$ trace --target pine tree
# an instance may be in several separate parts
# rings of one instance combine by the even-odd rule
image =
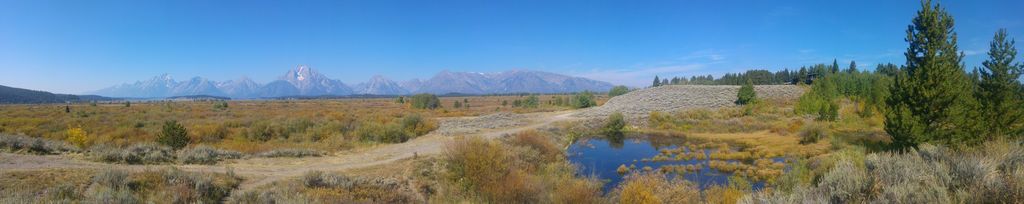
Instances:
[[[1022,86],[1018,80],[1024,70],[1024,65],[1014,62],[1016,52],[1014,40],[1006,41],[1007,33],[1005,29],[1001,29],[995,35],[990,45],[989,58],[983,62],[983,69],[977,70],[979,80],[976,94],[981,110],[982,118],[987,125],[985,136],[989,139],[1010,135],[1021,134],[1024,111],[1019,94]]]
[[[738,99],[734,102],[737,104],[742,105],[750,104],[756,100],[756,93],[754,89],[752,81],[748,78],[745,83],[739,90],[737,94]]]
[[[839,72],[839,66],[836,59],[834,59],[832,66],[831,65],[830,70],[831,74],[834,74]]]
[[[164,145],[171,147],[176,150],[183,148],[190,143],[189,139],[187,135],[187,130],[180,124],[176,121],[171,120],[164,123],[162,130],[157,137],[157,142]]]
[[[661,81],[658,76],[655,76],[652,86],[652,87],[656,87],[660,86],[660,83]]]
[[[930,0],[925,0],[907,30],[906,40],[909,45],[905,54],[907,67],[901,71],[890,88],[892,95],[886,101],[888,109],[885,119],[885,130],[891,136],[893,147],[900,150],[915,148],[922,142],[938,142],[950,145],[966,140],[973,127],[970,122],[973,117],[973,110],[976,103],[970,94],[971,86],[961,62],[963,54],[958,51],[956,34],[953,30],[954,20],[939,4],[932,7]]]
[[[857,66],[855,61],[851,61],[851,63],[848,69],[847,70],[848,73],[855,73],[860,72],[857,70]]]
[[[807,83],[808,79],[808,74],[809,74],[806,68],[807,67],[801,67],[801,68],[798,72],[798,74],[796,82],[793,83],[796,84],[803,84]]]

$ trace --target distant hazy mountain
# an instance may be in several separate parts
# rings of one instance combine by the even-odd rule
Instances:
[[[295,96],[299,95],[300,91],[293,85],[286,81],[282,80],[278,80],[269,83],[261,87],[256,94],[256,96],[263,97],[268,97],[291,96]]]
[[[417,86],[414,92],[443,94],[448,93],[482,94],[501,93],[517,93],[521,92],[538,93],[564,93],[568,92],[593,91],[603,92],[609,90],[613,85],[609,83],[578,77],[574,77],[539,71],[514,70],[496,73],[475,73],[442,71],[429,80],[423,81],[414,80],[406,83],[410,86]]]
[[[93,92],[93,94],[106,96],[121,97],[146,98],[149,97],[166,97],[171,95],[171,90],[178,86],[178,83],[171,77],[167,74],[162,74],[164,75],[157,76],[145,81],[140,81],[130,84],[123,84],[103,89]]]
[[[355,86],[356,93],[360,94],[379,95],[400,95],[407,94],[410,92],[397,83],[382,76],[376,75],[367,82],[359,84]]]
[[[443,71],[426,80],[415,79],[399,83],[378,75],[373,77],[369,81],[350,87],[341,81],[332,79],[305,65],[300,65],[288,71],[276,80],[265,84],[260,84],[247,78],[218,82],[199,77],[195,77],[187,81],[178,82],[166,74],[154,77],[148,80],[114,86],[93,92],[98,95],[121,97],[148,98],[162,98],[178,96],[204,95],[237,98],[249,98],[295,96],[321,96],[330,95],[341,96],[357,94],[382,95],[400,95],[420,93],[446,94],[451,93],[475,94],[514,93],[526,92],[533,93],[561,93],[585,91],[587,90],[601,92],[609,90],[613,85],[609,83],[582,78],[538,71],[526,71],[520,70],[492,73],[453,72]]]
[[[186,96],[199,95],[222,96],[226,96],[216,85],[216,83],[200,77],[194,77],[188,81],[184,81],[177,84],[174,89],[172,89],[169,95],[172,96]]]
[[[228,96],[240,98],[250,98],[257,97],[261,87],[261,85],[257,83],[246,77],[241,78],[236,80],[231,80],[223,82],[217,84],[217,88],[221,90],[221,92]]]
[[[87,95],[82,96],[65,94],[55,94],[48,92],[31,90],[4,86],[0,85],[0,104],[29,103],[58,103],[82,101],[103,100],[111,100],[110,98]]]

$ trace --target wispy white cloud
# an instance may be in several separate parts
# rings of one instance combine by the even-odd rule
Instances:
[[[982,54],[986,54],[986,51],[981,49],[975,49],[973,50],[963,50],[963,54],[967,56],[972,56]]]

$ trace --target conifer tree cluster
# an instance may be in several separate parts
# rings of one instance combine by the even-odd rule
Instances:
[[[1007,41],[1005,29],[996,33],[989,52],[989,59],[983,63],[984,68],[975,70],[975,74],[967,74],[962,61],[964,55],[958,49],[953,17],[937,3],[934,7],[930,1],[922,1],[922,7],[908,27],[906,40],[909,45],[905,54],[906,66],[897,73],[893,83],[889,90],[891,95],[886,101],[888,110],[885,116],[885,129],[892,139],[892,145],[895,149],[904,150],[917,147],[919,143],[932,142],[955,146],[975,145],[983,141],[1019,135],[1021,127],[1021,93],[1019,80],[1021,65],[1013,62],[1016,52],[1013,41]]]

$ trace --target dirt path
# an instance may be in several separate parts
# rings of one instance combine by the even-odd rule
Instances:
[[[125,165],[101,163],[82,160],[80,155],[52,155],[42,156],[4,153],[0,155],[0,171],[13,171],[78,168],[102,169],[111,168],[133,170],[141,170],[172,166],[186,171],[201,172],[225,172],[230,169],[246,180],[233,192],[233,196],[273,182],[299,176],[306,172],[314,170],[325,171],[339,171],[362,168],[372,167],[418,156],[428,156],[443,153],[444,145],[456,137],[439,135],[436,131],[403,143],[382,145],[350,151],[340,152],[330,156],[301,158],[254,158],[228,161],[215,165]],[[576,111],[552,112],[523,114],[526,124],[514,127],[498,129],[485,129],[466,136],[477,136],[491,139],[525,130],[540,128],[555,122],[572,119]]]

